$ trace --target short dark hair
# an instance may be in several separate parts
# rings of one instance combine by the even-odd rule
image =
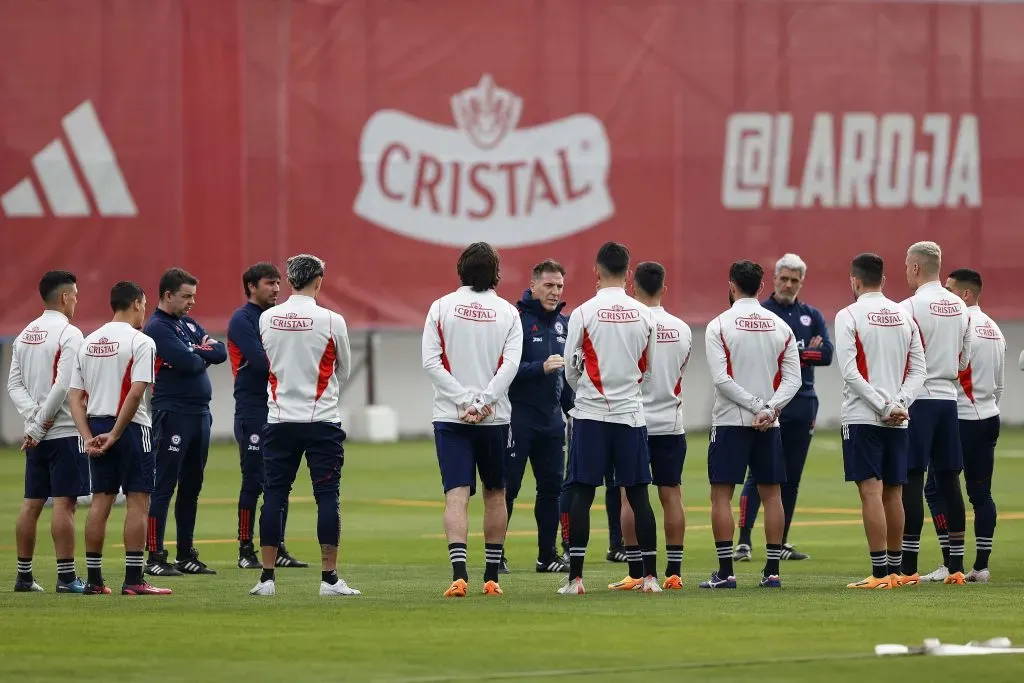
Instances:
[[[732,264],[729,271],[729,278],[731,282],[735,284],[738,290],[745,295],[752,297],[758,293],[762,285],[764,272],[763,267],[756,263],[748,260],[740,260]]]
[[[880,255],[873,253],[862,253],[855,257],[851,263],[851,275],[860,280],[866,287],[877,287],[881,286],[884,273],[884,261]]]
[[[661,290],[664,285],[665,275],[665,269],[660,263],[654,262],[643,262],[637,265],[634,277],[634,282],[637,288],[646,295],[653,296],[657,294]]]
[[[532,279],[535,280],[539,279],[544,273],[558,273],[565,277],[566,272],[565,268],[559,263],[552,259],[546,259],[533,267],[532,272]]]
[[[288,258],[286,262],[287,279],[294,290],[302,290],[308,287],[319,277],[323,277],[325,273],[325,264],[324,260],[314,255],[302,253]]]
[[[249,267],[242,275],[243,288],[247,299],[251,294],[248,286],[258,287],[260,282],[264,279],[280,280],[281,276],[279,269],[273,264],[269,262],[260,262]]]
[[[42,277],[39,283],[39,292],[42,299],[45,303],[49,304],[53,303],[56,296],[61,288],[69,285],[76,284],[77,280],[75,275],[71,271],[57,270],[46,272]]]
[[[180,268],[170,268],[160,277],[158,295],[160,299],[167,293],[176,294],[183,285],[198,285],[198,279],[186,271]]]
[[[462,285],[471,287],[472,291],[481,292],[496,287],[500,279],[500,257],[496,250],[489,244],[485,242],[477,242],[468,246],[461,254],[457,264],[457,270]]]
[[[982,278],[979,272],[974,269],[963,268],[952,271],[948,276],[960,284],[967,285],[976,295],[980,293],[982,289]]]
[[[624,245],[610,241],[602,245],[598,251],[596,259],[596,264],[608,275],[614,277],[621,277],[625,276],[629,268],[630,254],[628,248]]]
[[[110,303],[112,311],[115,313],[128,310],[134,302],[141,300],[145,295],[141,286],[134,282],[128,281],[118,281],[112,288],[110,294]]]

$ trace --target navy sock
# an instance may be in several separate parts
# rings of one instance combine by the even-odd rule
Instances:
[[[75,580],[76,576],[75,562],[73,558],[68,559],[57,559],[58,580],[64,583],[69,583]]]
[[[449,556],[453,572],[453,582],[460,579],[468,582],[467,563],[467,543],[450,543],[448,546]]]
[[[134,586],[143,583],[143,570],[144,564],[143,551],[126,551],[125,558],[125,585]]]
[[[88,583],[98,586],[103,586],[102,567],[102,553],[86,552],[87,577]]]
[[[772,544],[770,543],[766,545],[766,563],[763,572],[763,576],[778,575],[780,572],[779,567],[781,556],[782,544]]]
[[[667,561],[665,573],[666,577],[675,576],[681,576],[681,569],[684,549],[682,545],[666,545],[666,553]]]
[[[322,581],[331,585],[337,584],[338,580],[337,569],[333,570],[327,571],[322,571]]]
[[[639,545],[631,545],[624,548],[627,559],[628,572],[631,579],[639,579],[643,578],[643,560],[640,547]]]
[[[275,580],[275,571],[274,567],[269,569],[263,569],[260,578],[260,582],[273,581]]]
[[[725,541],[716,541],[715,545],[719,563],[718,577],[724,580],[733,575],[733,545],[731,540]]]
[[[901,571],[902,557],[902,551],[889,549],[887,552],[887,570],[889,574],[895,574],[899,575]]]
[[[872,566],[872,574],[873,578],[880,579],[887,577],[889,573],[888,570],[888,560],[886,551],[870,551],[871,562]]]
[[[32,567],[33,563],[32,557],[17,557],[18,576],[18,580],[24,582],[30,582],[34,580]]]
[[[606,487],[605,500],[609,532],[609,549],[623,548],[623,543],[620,518],[621,508],[621,493],[619,487]]]
[[[503,543],[485,543],[485,565],[484,582],[493,581],[498,583],[499,577],[499,570],[501,563],[503,552]]]
[[[570,581],[582,577],[587,546],[589,541],[590,527],[590,511],[595,493],[595,487],[579,484],[574,484],[573,490],[570,529],[570,570],[569,577]]]

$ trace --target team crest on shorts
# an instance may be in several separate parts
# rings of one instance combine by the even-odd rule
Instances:
[[[254,445],[259,443],[260,439],[259,435],[254,433],[250,437],[250,442]]]
[[[171,437],[171,443],[175,445],[179,445],[181,442],[181,436],[176,434]]]
[[[812,322],[812,318],[808,315],[802,315],[800,318],[800,322],[805,326],[810,326]]]

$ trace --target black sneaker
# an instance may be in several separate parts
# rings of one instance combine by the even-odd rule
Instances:
[[[793,545],[787,543],[782,546],[780,559],[785,560],[804,560],[811,559],[809,555],[800,552],[795,549]]]
[[[498,570],[499,575],[504,574],[510,574],[510,570],[508,564],[507,559],[503,554]]]
[[[174,565],[175,569],[184,574],[199,575],[213,575],[217,573],[215,570],[211,569],[204,563],[198,559],[198,552],[194,547],[190,549],[188,556],[177,559]]]
[[[628,559],[625,553],[624,548],[621,547],[609,548],[608,552],[605,559],[610,562],[621,563],[627,563]]]
[[[262,569],[262,564],[258,556],[256,555],[253,543],[249,542],[240,545],[239,550],[238,567],[244,569]]]
[[[293,557],[287,550],[284,544],[279,546],[277,557],[275,563],[275,567],[292,568],[304,568],[309,566],[308,563],[303,562]]]
[[[155,553],[151,552],[147,561],[145,569],[145,574],[163,577],[170,577],[183,576],[182,572],[178,570],[175,566],[168,562],[168,553],[165,549]]]
[[[569,572],[569,565],[563,562],[561,558],[553,554],[550,558],[542,560],[538,559],[536,566],[536,573],[562,573]]]

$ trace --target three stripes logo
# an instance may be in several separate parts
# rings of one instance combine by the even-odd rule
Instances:
[[[126,184],[115,154],[90,100],[86,100],[62,119],[62,126],[71,150],[71,157],[59,136],[32,157],[32,165],[38,185],[53,216],[64,218],[81,218],[93,215],[93,210],[86,193],[79,181],[72,162],[73,157],[88,188],[91,192],[97,213],[104,217],[133,217],[138,215],[136,204]],[[41,199],[31,176],[27,176],[0,197],[0,207],[7,218],[37,218],[46,216]]]

